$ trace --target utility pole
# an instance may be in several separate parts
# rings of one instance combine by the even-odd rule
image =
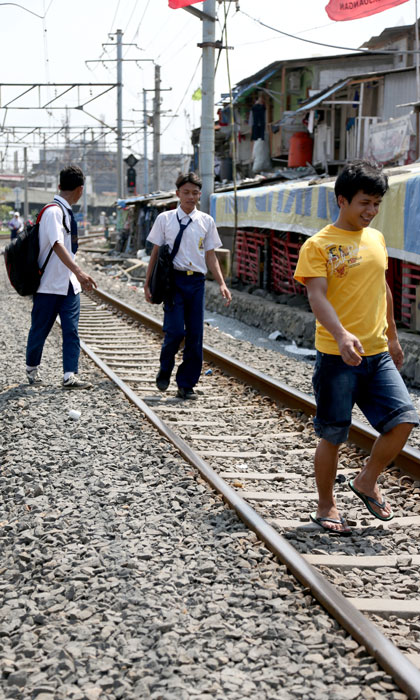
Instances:
[[[205,0],[203,5],[202,60],[202,106],[200,140],[200,170],[202,182],[201,209],[208,214],[210,210],[210,196],[214,190],[214,80],[215,58],[215,20],[216,16],[215,7],[216,0]]]
[[[24,147],[24,219],[25,225],[29,218],[28,195],[28,180],[27,151],[27,147]]]
[[[46,143],[46,136],[44,133],[43,140],[43,165],[44,185],[44,189],[47,190],[47,164]]]
[[[153,158],[154,168],[153,187],[153,191],[160,191],[160,173],[161,169],[160,146],[160,105],[161,101],[160,94],[160,66],[155,65],[155,90],[154,103],[153,126]]]
[[[145,61],[153,62],[153,59],[123,59],[122,54],[122,46],[135,46],[138,48],[136,44],[129,43],[123,45],[123,33],[120,29],[116,31],[117,43],[117,59],[104,59],[86,60],[85,63],[98,63],[117,62],[117,198],[123,198],[124,192],[123,152],[122,142],[123,138],[122,98],[123,85],[122,80],[122,67],[123,61],[128,61],[137,63]],[[103,47],[111,45],[104,42]],[[114,35],[108,35],[112,38]]]
[[[420,101],[420,68],[419,45],[419,38],[418,15],[418,9],[417,0],[415,0],[415,39],[416,61],[416,77],[417,97],[417,101]]]
[[[146,100],[147,93],[146,89],[143,89],[143,113],[144,139],[144,158],[143,169],[144,179],[144,192],[146,195],[149,191],[149,184],[148,163],[147,140],[147,123],[148,119],[147,110],[147,98]]]
[[[83,172],[85,176],[85,184],[83,190],[83,208],[84,230],[84,235],[86,235],[88,227],[87,220],[88,213],[87,194],[87,181],[86,177],[87,167],[86,141],[86,129],[83,134]]]
[[[160,148],[160,120],[162,113],[160,108],[161,96],[161,91],[169,91],[173,88],[160,88],[160,66],[155,65],[155,87],[152,89],[143,88],[143,120],[144,142],[144,192],[149,193],[149,176],[147,146],[147,128],[148,124],[147,103],[147,92],[154,92],[153,107],[153,137],[154,135],[153,146],[154,172],[153,179],[153,191],[160,190],[161,161]],[[135,109],[132,111],[140,111]]]
[[[123,158],[122,141],[123,137],[122,128],[122,59],[122,32],[119,28],[116,33],[117,37],[117,198],[123,198],[124,191],[123,186]]]

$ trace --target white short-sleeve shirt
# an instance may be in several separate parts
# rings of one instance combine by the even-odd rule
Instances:
[[[45,210],[42,215],[39,227],[39,234],[40,252],[37,263],[41,267],[53,245],[58,241],[62,243],[73,258],[75,257],[71,249],[71,234],[66,231],[63,225],[63,206],[66,225],[70,232],[71,226],[69,211],[71,207],[64,198],[56,195],[53,201],[60,203]],[[42,276],[38,293],[67,295],[70,281],[75,294],[81,293],[81,286],[76,277],[70,270],[58,257],[53,250]]]
[[[191,222],[184,231],[178,252],[173,261],[174,268],[178,270],[190,270],[206,274],[207,270],[205,259],[205,252],[218,248],[222,245],[214,220],[210,215],[195,209],[188,215],[179,207],[175,210],[167,211],[160,214],[155,221],[147,240],[152,243],[158,245],[168,244],[171,251],[180,228],[177,216],[184,225],[191,218]]]

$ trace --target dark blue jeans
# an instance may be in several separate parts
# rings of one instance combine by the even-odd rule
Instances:
[[[340,356],[318,352],[313,377],[313,384],[317,407],[314,425],[316,435],[336,445],[347,441],[353,407],[356,403],[371,425],[381,434],[387,433],[398,424],[403,423],[419,424],[419,419],[402,378],[388,352],[363,357],[359,366],[346,365]]]
[[[176,380],[178,386],[188,389],[193,388],[199,380],[202,366],[203,325],[204,321],[204,300],[205,280],[203,275],[184,275],[175,273],[175,285],[176,289],[173,305],[164,304],[164,321],[163,328],[165,336],[161,351],[160,360],[161,372],[169,378],[174,367],[176,354],[182,341],[185,336],[185,344],[183,354],[183,360],[177,371]]]
[[[58,315],[61,321],[63,344],[63,373],[73,372],[77,374],[80,351],[80,342],[78,332],[78,324],[80,312],[80,294],[74,294],[73,288],[70,282],[67,295],[36,293],[33,298],[32,321],[28,337],[26,353],[26,364],[31,367],[37,367],[41,361],[42,353],[45,342]]]

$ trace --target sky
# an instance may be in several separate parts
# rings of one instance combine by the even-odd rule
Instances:
[[[6,87],[5,83],[116,83],[116,62],[115,31],[123,30],[123,57],[123,112],[124,126],[138,131],[124,142],[124,157],[131,151],[138,157],[143,154],[143,89],[147,90],[147,109],[151,114],[154,83],[154,63],[161,65],[162,110],[161,131],[161,153],[191,153],[191,129],[200,125],[201,102],[191,100],[193,93],[201,84],[201,49],[196,46],[202,39],[201,21],[182,9],[169,9],[167,0],[17,0],[17,4],[0,2],[0,23],[1,107],[26,88]],[[320,46],[285,37],[258,24],[255,19],[304,39],[351,48],[356,48],[387,27],[410,24],[415,21],[415,0],[410,0],[394,8],[364,19],[333,23],[325,12],[326,0],[239,0],[239,12],[235,2],[228,2],[228,45],[234,48],[228,52],[232,86],[276,60],[347,53],[343,50]],[[83,88],[80,93],[73,90],[59,100],[60,110],[35,109],[39,94],[32,92],[17,103],[30,109],[0,109],[0,126],[62,126],[66,118],[66,105],[69,124],[74,127],[97,129],[102,121],[109,126],[116,127],[116,88],[85,106],[85,113],[74,108],[95,96],[97,88]],[[222,50],[216,75],[215,102],[228,90],[226,52]],[[66,89],[50,85],[41,90],[41,106]],[[11,165],[13,153],[17,149],[21,163],[23,142],[10,141],[4,163]],[[216,28],[216,38],[220,39],[224,16],[224,4],[217,4],[219,19]],[[31,137],[24,142],[29,148],[29,159],[36,158],[38,141]],[[148,129],[148,155],[152,155],[152,130]],[[5,152],[5,137],[0,133],[0,152]],[[115,148],[114,134],[108,138],[109,148]],[[53,147],[59,143],[54,136],[47,145]],[[205,3],[198,3],[195,7],[205,10]]]

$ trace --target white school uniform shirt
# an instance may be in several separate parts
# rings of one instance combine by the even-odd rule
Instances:
[[[183,225],[191,218],[191,222],[184,231],[178,252],[173,261],[175,269],[183,271],[189,270],[206,274],[207,270],[205,259],[205,252],[218,248],[222,245],[214,220],[210,215],[195,209],[188,215],[179,207],[175,210],[167,211],[160,214],[155,221],[147,240],[159,246],[166,244],[172,249],[180,228],[177,215]]]
[[[71,234],[66,231],[63,225],[63,206],[66,224],[70,232],[71,224],[69,212],[71,208],[67,201],[56,194],[53,201],[58,202],[62,205],[52,206],[45,210],[42,215],[39,227],[39,233],[40,253],[38,259],[38,263],[41,268],[52,246],[58,241],[62,243],[74,260],[75,256],[71,249]],[[53,251],[42,275],[38,293],[67,295],[70,281],[75,294],[81,293],[81,286],[76,277],[70,270],[58,257]]]

